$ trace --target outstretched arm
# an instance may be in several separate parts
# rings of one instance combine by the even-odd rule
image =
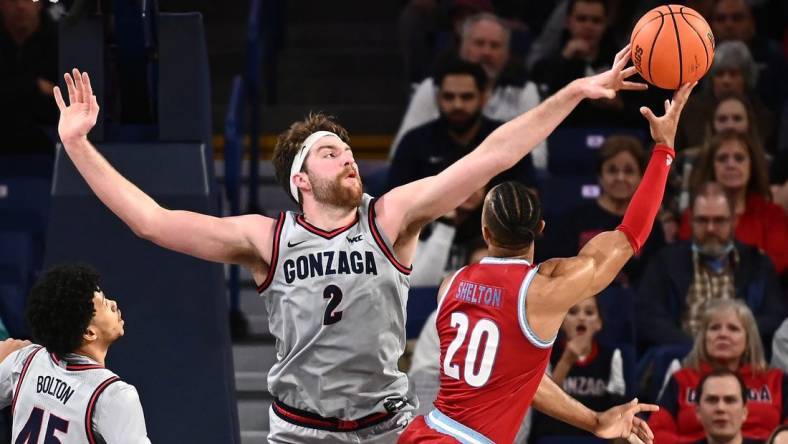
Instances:
[[[576,80],[536,107],[496,129],[473,151],[437,175],[398,187],[385,195],[378,205],[396,209],[388,212],[378,209],[378,213],[384,220],[380,222],[390,239],[395,242],[402,232],[414,236],[422,226],[455,208],[474,192],[484,186],[491,178],[514,165],[549,135],[577,105],[584,98],[614,97],[619,89],[645,89],[645,85],[629,82],[625,80],[635,72],[634,67],[624,69],[629,59],[629,46],[618,53],[610,71],[597,75]]]
[[[674,95],[673,101],[665,101],[665,115],[658,118],[647,108],[641,108],[641,112],[650,123],[652,137],[657,144],[653,152],[643,178],[630,202],[621,225],[615,230],[602,233],[593,238],[584,246],[575,258],[549,260],[541,270],[550,276],[563,278],[555,280],[556,292],[549,292],[551,300],[550,304],[556,319],[561,318],[571,306],[598,293],[608,286],[633,254],[640,249],[650,232],[662,199],[670,165],[675,155],[673,148],[676,126],[682,109],[695,84],[685,84]],[[565,285],[568,279],[574,285]]]
[[[271,249],[258,247],[265,244],[273,230],[274,220],[257,215],[226,218],[219,218],[186,211],[173,211],[164,208],[115,170],[87,139],[87,134],[96,122],[99,110],[96,98],[93,94],[88,74],[74,69],[73,74],[65,74],[70,104],[65,103],[59,88],[55,87],[55,99],[60,112],[58,131],[66,152],[84,179],[100,200],[138,235],[163,247],[212,261],[244,264],[251,268],[262,262],[267,263],[271,260],[263,255]]]
[[[533,400],[533,407],[541,412],[566,423],[590,432],[601,438],[611,439],[616,438],[630,439],[633,434],[643,442],[649,444],[653,442],[653,434],[646,422],[634,415],[643,412],[651,412],[659,410],[657,406],[649,404],[639,404],[637,399],[610,409],[604,412],[596,412],[590,409],[563,391],[549,376],[545,375],[542,379]]]

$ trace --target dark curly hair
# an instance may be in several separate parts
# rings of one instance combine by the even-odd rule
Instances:
[[[47,271],[32,289],[28,301],[26,315],[35,342],[45,346],[50,353],[61,354],[71,353],[80,347],[83,335],[95,313],[93,302],[94,292],[98,290],[99,274],[93,269],[84,265],[60,265]]]

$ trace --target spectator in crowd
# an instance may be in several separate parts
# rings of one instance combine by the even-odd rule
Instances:
[[[763,441],[743,438],[741,427],[748,415],[747,400],[747,389],[740,375],[725,368],[716,370],[702,378],[696,389],[696,415],[704,430],[705,438],[698,441],[694,444],[759,444]]]
[[[566,32],[561,48],[536,62],[532,71],[533,80],[538,84],[543,96],[552,94],[572,81],[590,74],[607,70],[617,47],[607,33],[606,1],[602,0],[570,0],[567,5],[567,17],[565,23]],[[613,99],[600,99],[582,102],[564,122],[568,125],[596,126],[594,125],[610,126],[612,122],[628,122],[636,119],[624,112],[625,105],[621,95]],[[638,113],[631,113],[636,117]]]
[[[641,180],[646,158],[642,143],[634,137],[623,135],[615,135],[607,138],[599,150],[596,170],[601,192],[597,199],[586,201],[575,208],[558,225],[554,230],[547,229],[545,236],[545,252],[540,254],[545,258],[554,257],[568,257],[577,253],[587,241],[602,232],[611,230],[620,224],[631,199]],[[627,286],[636,284],[644,269],[648,258],[665,245],[665,237],[660,224],[655,224],[644,247],[625,266],[616,281],[620,285]]]
[[[463,24],[459,54],[459,58],[468,62],[481,64],[487,74],[487,80],[481,85],[481,90],[488,92],[489,98],[483,105],[483,113],[486,118],[501,121],[507,121],[535,107],[540,100],[536,85],[527,79],[524,67],[510,56],[510,31],[498,17],[489,13],[482,13],[468,18]],[[427,78],[418,85],[411,99],[392,145],[390,156],[394,157],[396,153],[401,147],[401,140],[406,134],[415,128],[440,118],[440,110],[436,98],[440,82],[433,78]],[[546,149],[543,142],[532,154],[538,167],[546,169]]]
[[[738,241],[764,250],[771,260],[779,275],[788,271],[788,218],[781,207],[771,202],[768,175],[765,163],[765,157],[757,142],[746,135],[735,132],[725,132],[714,136],[707,147],[702,151],[690,179],[690,190],[707,181],[717,181],[734,200],[735,236]],[[688,239],[692,232],[691,228],[692,212],[688,210],[683,215],[679,238]]]
[[[29,153],[34,152],[53,153],[53,143],[38,126],[54,125],[57,120],[57,110],[53,98],[53,90],[57,78],[58,48],[56,29],[54,24],[45,13],[44,2],[36,2],[25,0],[0,0],[0,93],[0,101],[5,105],[0,116],[0,130],[3,135],[3,140],[0,144],[0,153]]]
[[[770,39],[763,33],[759,33],[752,12],[751,2],[744,0],[715,0],[710,23],[714,35],[718,42],[724,42],[737,40],[746,44],[755,62],[755,76],[757,80],[757,87],[752,89],[757,91],[763,101],[773,113],[781,112],[783,104],[788,93],[788,86],[785,80],[788,76],[785,59],[782,54],[779,43]]]
[[[592,297],[572,307],[568,312],[561,328],[562,340],[553,348],[550,365],[553,380],[570,395],[593,410],[603,411],[625,401],[626,386],[623,370],[623,360],[621,350],[601,344],[595,339],[596,334],[603,329],[603,319],[596,298]],[[566,424],[536,411],[533,416],[529,440],[535,443],[544,436],[593,436],[589,433]]]
[[[766,440],[774,428],[785,422],[788,411],[788,400],[782,396],[788,388],[786,377],[781,370],[767,368],[763,347],[756,323],[751,311],[742,301],[733,299],[718,299],[710,302],[705,311],[691,351],[684,361],[683,368],[671,373],[678,365],[677,361],[669,372],[669,379],[659,399],[660,410],[652,414],[648,422],[655,435],[654,443],[693,443],[704,438],[705,433],[696,411],[695,404],[698,398],[697,388],[702,378],[717,368],[723,368],[741,375],[747,390],[747,415],[741,430],[744,438]]]
[[[503,122],[488,119],[481,111],[487,102],[486,77],[484,70],[477,64],[455,59],[447,62],[439,68],[435,78],[438,89],[436,94],[439,110],[439,118],[415,128],[406,133],[401,142],[400,147],[393,159],[389,170],[388,189],[426,177],[435,175],[471,151]],[[493,179],[491,186],[507,180],[516,180],[532,185],[534,178],[533,165],[527,156],[510,169]]]
[[[716,48],[713,64],[703,83],[703,91],[691,97],[687,104],[687,112],[682,114],[677,133],[676,144],[679,150],[686,148],[702,145],[708,135],[707,130],[712,123],[715,108],[724,96],[734,94],[745,97],[752,108],[753,116],[752,123],[753,128],[764,142],[764,147],[772,152],[776,151],[777,135],[775,115],[755,92],[757,73],[757,68],[745,44],[737,41],[720,43]]]
[[[774,203],[782,207],[784,211],[788,212],[788,149],[779,150],[776,157],[772,160],[771,169],[769,177],[771,185],[771,192]]]
[[[636,301],[637,335],[642,347],[689,343],[700,329],[704,306],[709,300],[735,298],[746,302],[757,318],[762,337],[770,339],[785,316],[784,299],[771,260],[756,248],[734,240],[733,202],[719,183],[704,183],[697,188],[692,200],[692,237],[690,241],[676,242],[657,253],[649,263],[639,285]]]
[[[751,141],[758,142],[762,148],[768,142],[760,137],[753,108],[746,97],[731,91],[722,95],[717,102],[705,131],[705,143],[709,142],[714,135],[728,131],[733,131],[748,135]],[[683,211],[689,204],[689,193],[691,173],[699,155],[702,151],[703,145],[684,148],[676,159],[677,164],[672,171],[676,172],[671,181],[671,186],[674,190],[674,193],[679,195],[678,208]]]

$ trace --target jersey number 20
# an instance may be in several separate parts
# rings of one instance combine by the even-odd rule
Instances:
[[[487,319],[481,319],[473,327],[468,343],[464,366],[463,376],[466,383],[474,387],[480,387],[486,384],[490,377],[499,343],[499,330],[495,323]],[[464,342],[469,328],[469,320],[466,314],[454,311],[451,315],[451,327],[457,329],[457,335],[448,347],[443,364],[443,370],[446,375],[454,379],[460,380],[460,364],[451,364],[454,356]],[[478,372],[476,363],[483,335],[487,337],[482,351],[481,362],[478,366]]]

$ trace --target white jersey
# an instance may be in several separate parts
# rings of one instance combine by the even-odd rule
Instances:
[[[134,387],[122,381],[111,371],[81,355],[70,354],[61,358],[34,344],[10,354],[0,365],[0,407],[11,405],[13,426],[12,431],[13,442],[31,444],[57,442],[61,444],[108,443],[149,444],[143,414],[138,395]]]
[[[354,223],[328,233],[311,225],[299,214],[290,212],[281,215],[277,224],[269,276],[258,289],[265,299],[269,315],[270,330],[275,337],[278,362],[274,364],[268,375],[269,392],[286,405],[321,416],[352,420],[386,410],[387,401],[402,407],[408,385],[406,376],[398,370],[397,363],[405,348],[405,320],[410,268],[397,262],[390,244],[376,226],[373,199],[365,193]]]

